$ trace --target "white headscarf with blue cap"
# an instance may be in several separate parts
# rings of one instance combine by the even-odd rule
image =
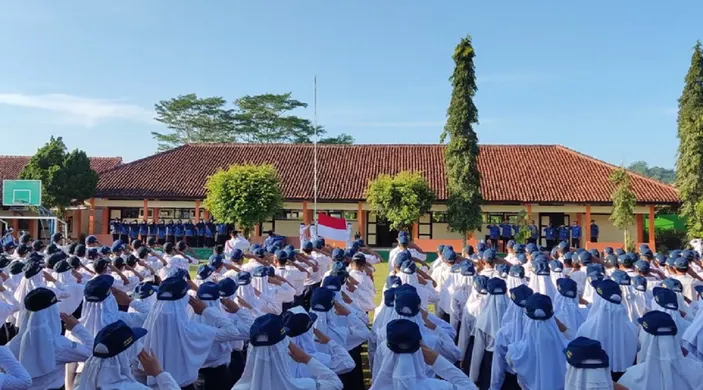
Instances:
[[[621,285],[622,297],[622,303],[625,307],[628,315],[633,324],[637,325],[637,320],[645,314],[647,310],[644,293],[639,291],[632,285]]]
[[[567,365],[564,390],[612,390],[614,387],[611,373],[607,367],[603,368],[577,368],[568,364]]]
[[[509,304],[509,299],[506,290],[501,294],[490,294],[486,297],[486,301],[481,311],[477,317],[474,334],[475,336],[475,342],[472,354],[470,370],[470,378],[473,382],[477,382],[479,378],[481,363],[486,350],[493,351],[497,334],[501,327],[503,318]]]
[[[533,274],[530,279],[528,285],[534,292],[549,296],[553,301],[558,293],[550,275],[541,275]]]
[[[703,310],[699,310],[696,316],[693,320],[691,324],[681,337],[683,346],[688,351],[690,355],[703,362]]]
[[[448,383],[431,378],[427,375],[428,367],[425,363],[421,350],[411,353],[396,353],[390,350],[386,343],[379,344],[378,356],[384,356],[380,364],[374,363],[375,371],[373,377],[373,383],[369,390],[440,390],[454,388],[448,386],[444,387],[441,385]]]
[[[18,329],[18,333],[7,345],[20,363],[27,371],[32,378],[37,378],[51,373],[56,370],[56,356],[62,349],[58,339],[61,338],[61,323],[58,306],[55,304],[42,310],[36,311],[24,310],[23,327]]]
[[[327,367],[331,367],[332,357],[328,354],[318,351],[313,338],[313,327],[312,327],[302,334],[295,337],[289,338],[290,342],[298,346],[307,353]],[[309,370],[305,364],[299,363],[291,359],[290,364],[290,372],[294,378],[311,378],[312,376]],[[309,316],[307,312],[300,306],[295,307],[288,310],[288,311],[295,314],[304,314]]]
[[[641,329],[639,338],[642,349],[638,355],[638,364],[628,368],[624,375],[619,379],[618,383],[630,389],[645,390],[680,389],[700,389],[703,385],[703,363],[683,356],[680,344],[676,336],[654,336]]]
[[[107,390],[132,390],[151,389],[136,381],[133,375],[131,366],[133,362],[136,362],[137,356],[142,349],[143,339],[140,339],[124,351],[113,357],[107,358],[100,358],[92,355],[86,362],[81,376],[79,385],[75,390],[92,390],[96,389]]]
[[[523,337],[518,341],[509,345],[505,360],[518,377],[518,381],[522,388],[533,390],[542,389],[563,389],[566,369],[566,361],[563,351],[567,344],[566,339],[559,331],[554,317],[544,320],[537,320],[526,317]]]
[[[589,312],[589,308],[580,308],[577,297],[567,297],[558,292],[554,300],[554,314],[559,320],[563,324],[569,329],[575,331],[585,322]],[[579,292],[575,291],[576,295]]]

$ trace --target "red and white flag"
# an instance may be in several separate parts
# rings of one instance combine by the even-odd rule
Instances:
[[[337,218],[324,214],[318,213],[317,236],[330,240],[342,241],[346,243],[349,239],[349,231],[347,228],[347,221],[343,218]]]

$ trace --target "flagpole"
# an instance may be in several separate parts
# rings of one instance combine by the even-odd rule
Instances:
[[[318,132],[317,126],[317,87],[316,74],[313,81],[314,93],[313,107],[314,113],[314,117],[313,121],[315,134],[314,147],[314,209],[314,213],[315,229],[317,229],[318,215],[317,207],[318,205],[318,171],[317,167],[318,163],[317,154]]]

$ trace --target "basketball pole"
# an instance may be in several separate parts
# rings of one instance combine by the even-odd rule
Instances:
[[[313,81],[314,96],[313,101],[313,108],[314,114],[313,123],[315,135],[313,148],[314,150],[314,211],[315,231],[315,235],[317,235],[318,211],[318,169],[317,146],[318,141],[317,116],[317,85],[316,76],[315,74]]]

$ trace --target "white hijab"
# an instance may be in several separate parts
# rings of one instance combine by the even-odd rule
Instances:
[[[26,310],[24,306],[24,299],[28,293],[37,288],[41,287],[48,288],[48,287],[44,278],[44,272],[42,269],[38,274],[31,277],[30,278],[22,277],[14,293],[15,299],[19,302],[21,307],[19,311],[14,315],[16,319],[16,325],[18,328],[23,326],[22,318],[27,317],[21,314],[25,314]]]
[[[315,313],[318,317],[313,327],[328,336],[338,344],[342,346],[346,346],[349,335],[349,328],[344,326],[340,326],[338,317],[333,308],[326,312],[322,311],[317,311],[312,308],[311,311]]]
[[[244,371],[241,378],[234,386],[231,390],[257,390],[261,389],[284,390],[317,390],[317,384],[315,380],[310,378],[294,378],[290,369],[292,359],[290,357],[288,353],[288,347],[290,340],[287,338],[271,346],[254,346],[250,345],[248,352]]]
[[[78,284],[76,279],[70,270],[65,272],[57,273],[56,276],[57,282],[64,285],[61,289],[69,296],[61,299],[59,303],[59,311],[64,313],[71,314],[79,307],[83,297],[84,285]]]
[[[136,301],[142,302],[146,304],[147,304],[150,309],[153,308],[157,300],[156,299],[156,293],[152,293],[151,295],[147,297],[142,299],[137,297],[133,298]],[[128,309],[127,313],[139,313],[138,311],[130,306]]]
[[[264,304],[256,294],[254,290],[254,286],[250,282],[249,284],[238,286],[236,293],[236,297],[242,298],[256,309],[260,310],[264,310]]]
[[[629,389],[648,390],[677,389],[700,389],[703,382],[703,363],[683,356],[680,344],[675,336],[654,336],[642,330],[640,334],[641,351],[640,355],[642,359],[638,358],[638,364],[629,368],[618,382]]]
[[[517,287],[522,284],[527,284],[526,280],[524,278],[520,278],[513,276],[509,275],[507,278],[506,283],[508,291],[512,289],[513,288]]]
[[[608,368],[576,368],[567,363],[567,366],[564,390],[612,390],[614,387],[611,373]]]
[[[532,289],[534,293],[538,293],[549,296],[553,301],[558,293],[550,275],[533,275],[530,279],[528,286]]]
[[[275,296],[275,287],[271,286],[268,282],[268,276],[263,276],[259,277],[255,276],[252,276],[250,286],[260,291],[262,297],[268,297],[273,300]]]
[[[327,367],[330,367],[332,362],[332,357],[328,354],[318,351],[315,345],[313,335],[313,327],[304,333],[296,337],[290,338],[290,342],[298,346],[314,358]],[[290,364],[290,371],[294,378],[312,378],[312,375],[306,364],[298,363],[291,359]]]
[[[554,315],[569,329],[575,331],[585,322],[588,315],[588,309],[579,307],[577,298],[567,297],[558,292],[554,301]]]
[[[47,308],[36,312],[25,310],[25,317],[23,321],[23,327],[19,329],[18,334],[8,343],[8,347],[13,353],[21,365],[25,368],[32,378],[44,376],[56,370],[56,351],[59,347],[56,340],[61,334],[61,323],[58,306],[55,304]]]
[[[566,369],[566,359],[563,352],[567,345],[567,341],[559,331],[554,317],[544,320],[536,320],[526,316],[525,323],[524,336],[518,341],[509,345],[506,355],[506,361],[518,377],[518,381],[523,388],[532,389],[563,389]]]
[[[622,297],[622,304],[626,307],[627,314],[633,324],[637,325],[637,320],[643,316],[647,310],[644,293],[637,291],[635,287],[631,285],[621,285]]]
[[[111,292],[105,299],[99,302],[95,302],[83,301],[83,305],[80,322],[88,331],[91,336],[95,337],[99,331],[106,326],[119,320],[123,320],[130,326],[138,326],[142,324],[134,324],[134,320],[130,321],[130,316],[123,312],[119,312],[117,303]],[[79,341],[74,338],[69,333],[69,338],[75,341]]]
[[[527,317],[525,314],[524,309],[516,304],[511,300],[502,319],[502,332],[504,333],[509,344],[520,340],[523,336]]]
[[[698,361],[703,361],[703,310],[699,310],[696,316],[693,320],[691,324],[685,332],[683,332],[682,339],[682,343],[684,347],[689,352],[689,356],[694,356]]]
[[[427,308],[428,302],[428,294],[424,285],[420,284],[416,273],[408,274],[400,272],[396,275],[399,277],[403,284],[408,284],[416,288],[416,290],[419,296],[421,301],[421,305],[423,308]]]
[[[600,342],[610,359],[610,370],[616,372],[623,372],[634,363],[637,350],[637,328],[629,319],[623,304],[616,304],[606,300],[596,294],[596,299],[587,319],[577,331],[576,337],[583,336]]]
[[[428,328],[425,325],[425,323],[420,313],[413,316],[405,316],[398,314],[394,309],[389,316],[388,323],[394,320],[401,319],[408,320],[417,324],[420,330],[423,344],[434,350],[437,344],[438,337]],[[380,335],[378,335],[377,342],[379,345],[387,339],[387,327],[384,327],[382,330]]]
[[[214,361],[226,354],[229,355],[232,351],[232,342],[226,342],[224,343],[213,343],[208,354],[207,362]],[[187,306],[186,311],[191,322],[194,323],[205,325],[215,328],[216,324],[204,317],[195,313],[190,306]],[[201,300],[209,308],[214,308],[223,314],[221,310],[221,304],[219,298],[212,300]]]
[[[96,389],[105,390],[132,390],[151,389],[139,383],[134,377],[132,371],[131,363],[135,361],[142,348],[143,340],[139,340],[126,350],[111,358],[102,358],[91,356],[86,362],[81,376],[79,385],[76,390],[92,390]]]
[[[682,344],[682,338],[686,331],[691,326],[692,322],[688,320],[683,318],[678,310],[669,309],[659,305],[659,304],[656,300],[652,300],[652,310],[662,311],[670,315],[676,324],[678,330],[676,336],[678,342]]]
[[[165,371],[169,372],[181,387],[189,385],[197,379],[198,371],[203,365],[207,358],[215,337],[216,331],[213,327],[188,321],[186,310],[190,296],[186,295],[175,301],[158,300],[148,315],[143,326],[148,332],[144,339],[144,346],[153,352]],[[157,385],[154,377],[147,377],[147,385],[152,386]]]
[[[441,386],[449,383],[430,378],[426,374],[427,368],[421,350],[411,353],[406,353],[400,354],[392,352],[385,343],[379,345],[379,355],[384,357],[377,374],[373,379],[373,383],[369,390],[441,390],[454,387]]]
[[[375,335],[380,338],[381,332],[385,333],[385,328],[389,320],[390,315],[394,310],[394,306],[386,306],[383,299],[379,306],[374,310],[374,316],[371,329]]]
[[[479,329],[490,336],[495,340],[498,331],[503,323],[503,319],[508,307],[510,299],[509,299],[507,294],[499,294],[497,295],[489,294],[486,298],[482,309],[477,318],[475,328]],[[512,306],[516,306],[513,303]]]

